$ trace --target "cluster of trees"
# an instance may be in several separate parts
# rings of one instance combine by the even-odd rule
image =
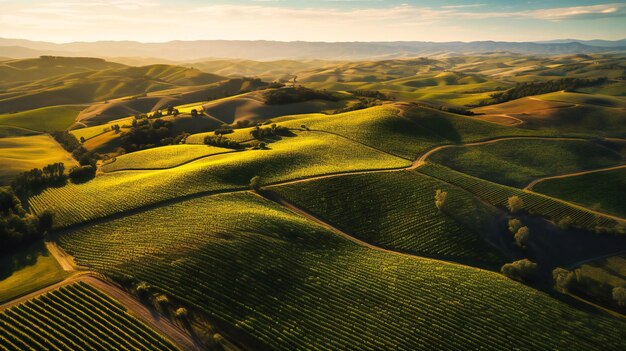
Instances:
[[[96,164],[100,157],[98,154],[88,151],[74,135],[66,131],[52,132],[52,135],[55,139],[64,149],[72,154],[73,158],[77,160],[81,166],[91,166],[93,175],[95,176]],[[117,130],[119,130],[119,125],[115,125],[111,128],[116,131],[115,126],[117,126]],[[81,139],[83,143],[85,139]],[[70,174],[73,172],[70,169]]]
[[[563,293],[574,292],[579,292],[585,295],[592,296],[607,304],[615,306],[619,308],[626,308],[626,286],[613,286],[609,284],[599,282],[595,280],[587,279],[578,275],[575,272],[562,268],[557,267],[552,271],[552,275],[555,289]]]
[[[53,216],[51,212],[45,211],[37,215],[27,213],[22,207],[20,201],[10,189],[0,189],[0,253],[6,253],[13,252],[17,249],[41,239],[51,230],[53,222]]]
[[[511,218],[508,222],[508,229],[513,235],[516,245],[520,248],[525,249],[528,241],[530,237],[530,231],[527,226],[523,226],[521,221],[515,218]]]
[[[256,126],[255,128],[250,131],[251,136],[257,139],[261,140],[266,138],[270,138],[278,136],[291,136],[294,134],[287,128],[282,126],[278,126],[275,124],[271,124],[271,126],[267,127]]]
[[[358,89],[350,92],[356,96],[374,99],[383,100],[394,100],[396,99],[392,96],[388,95],[377,90],[362,90]]]
[[[232,149],[239,149],[243,148],[243,145],[236,141],[230,139],[222,135],[210,136],[211,135],[204,137],[204,144],[212,146],[227,148]]]
[[[132,123],[131,128],[120,137],[121,147],[127,152],[132,152],[155,147],[180,143],[185,136],[185,134],[175,135],[172,122],[160,119],[150,120],[144,118],[140,119],[134,119]]]
[[[297,86],[295,87],[283,88],[279,89],[269,90],[264,93],[265,104],[272,105],[276,105],[292,103],[319,99],[320,100],[336,101],[339,99],[325,90],[317,90],[311,89],[301,86]]]
[[[572,90],[578,88],[599,85],[606,82],[607,78],[586,79],[580,78],[564,78],[562,79],[545,81],[541,82],[529,82],[519,83],[514,87],[504,91],[491,94],[491,98],[481,102],[479,106],[494,104],[500,103],[528,96],[543,94],[564,90]]]
[[[533,280],[537,271],[537,264],[525,258],[525,259],[520,260],[505,264],[501,268],[501,273],[507,277],[511,279],[516,280],[522,282],[529,282]]]
[[[65,173],[65,165],[62,163],[54,163],[46,166],[41,169],[35,168],[17,175],[11,182],[11,187],[17,196],[26,197],[35,194],[51,186],[61,186],[65,184],[67,177]]]
[[[234,132],[233,128],[229,125],[225,124],[216,129],[214,132],[215,135],[221,135],[230,134]]]

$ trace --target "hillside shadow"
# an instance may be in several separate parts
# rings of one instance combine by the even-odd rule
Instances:
[[[16,272],[28,266],[33,266],[37,263],[39,256],[48,256],[49,254],[42,241],[41,242],[22,249],[15,253],[7,255],[3,255],[0,259],[0,281],[8,278]]]

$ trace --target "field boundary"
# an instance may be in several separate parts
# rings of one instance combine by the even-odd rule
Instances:
[[[597,169],[581,171],[557,175],[538,178],[530,182],[523,190],[532,190],[533,187],[539,183],[547,180],[573,177],[582,175],[595,173],[608,171],[615,170],[623,168],[626,168],[626,164],[623,164],[615,166]]]

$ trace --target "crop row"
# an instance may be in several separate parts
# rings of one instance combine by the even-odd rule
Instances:
[[[403,171],[395,172],[352,175],[318,180],[275,187],[271,188],[290,201],[327,220],[363,240],[389,249],[451,260],[459,259],[484,263],[499,263],[498,254],[484,242],[482,235],[487,231],[488,224],[493,220],[492,214],[481,202],[473,200],[473,195],[449,186],[442,182],[415,172]],[[435,207],[434,194],[438,188],[448,193],[447,201],[442,211]]]
[[[620,163],[622,159],[621,155],[614,151],[598,144],[582,140],[534,139],[513,139],[473,146],[462,146],[444,149],[430,156],[432,161],[473,176],[509,186],[523,187],[534,179],[545,176],[575,172],[580,170],[602,168]]]
[[[24,350],[29,349],[46,350],[177,350],[175,346],[145,325],[129,315],[121,305],[96,289],[85,283],[80,282],[54,290],[12,307],[0,313],[0,349],[13,350]]]
[[[158,292],[173,298],[183,305],[198,310],[273,349],[290,350],[335,350],[339,349],[382,350],[444,349],[449,350],[485,349],[554,349],[589,350],[601,345],[607,350],[623,349],[626,342],[626,322],[579,311],[548,296],[491,272],[429,259],[391,254],[363,247],[342,238],[266,200],[248,193],[235,193],[198,198],[82,228],[61,237],[61,246],[73,255],[77,262],[126,283],[146,282]]]
[[[616,221],[608,217],[598,215],[580,208],[574,207],[549,197],[534,192],[524,191],[514,188],[494,183],[458,172],[437,164],[428,164],[419,168],[420,172],[440,179],[463,188],[492,204],[500,206],[506,206],[509,197],[514,196],[518,196],[524,201],[524,209],[530,213],[542,216],[558,222],[566,218],[570,219],[573,225],[592,230],[599,227],[612,228],[617,224]]]
[[[199,193],[247,188],[252,177],[260,176],[263,183],[268,183],[332,173],[367,169],[390,168],[398,168],[410,165],[408,161],[368,148],[333,135],[308,134],[301,136],[291,137],[271,144],[267,150],[254,150],[216,155],[172,168],[160,170],[128,171],[115,172],[101,175],[90,181],[82,184],[72,184],[59,188],[50,188],[28,200],[36,213],[48,208],[55,212],[55,226],[62,227],[135,209],[140,207]]]

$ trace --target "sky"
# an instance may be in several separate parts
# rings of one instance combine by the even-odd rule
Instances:
[[[145,42],[161,42],[175,40],[225,39],[232,40],[327,41],[472,41],[487,40],[510,41],[536,41],[556,39],[626,39],[626,2],[566,0],[516,1],[490,0],[425,0],[421,1],[369,0],[248,0],[214,1],[188,0],[61,0],[55,1],[33,0],[0,0],[0,37],[59,42],[110,40],[133,40]]]

